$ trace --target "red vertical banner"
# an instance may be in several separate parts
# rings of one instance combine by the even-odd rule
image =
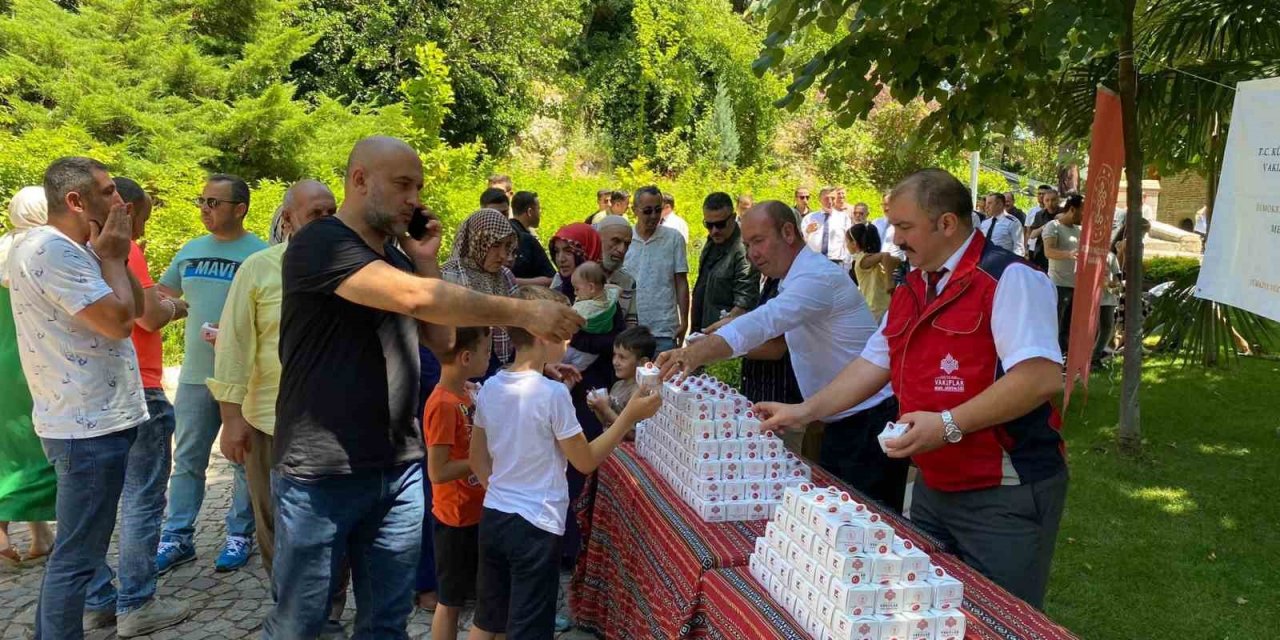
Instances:
[[[1123,168],[1124,156],[1120,99],[1114,92],[1099,86],[1097,91],[1088,162],[1088,175],[1080,237],[1066,366],[1067,381],[1064,398],[1064,410],[1068,402],[1076,380],[1080,379],[1087,392],[1092,355],[1099,326],[1101,293],[1107,281],[1111,233],[1116,207],[1119,182]]]

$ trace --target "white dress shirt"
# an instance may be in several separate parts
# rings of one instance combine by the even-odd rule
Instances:
[[[661,221],[660,225],[676,230],[684,239],[687,245],[689,241],[689,226],[674,210]]]
[[[1015,263],[1007,266],[996,287],[991,316],[991,328],[997,353],[1004,371],[1008,371],[1021,362],[1035,358],[1046,358],[1061,365],[1063,358],[1058,342],[1057,311],[1057,289],[1045,274],[1024,263]],[[892,313],[891,309],[884,317],[879,328],[868,341],[862,352],[862,358],[884,369],[890,369],[889,347],[883,333]],[[966,241],[942,266],[948,270],[937,284],[937,294],[941,295],[964,254],[974,238],[974,231]]]
[[[806,398],[811,397],[831,382],[841,370],[858,357],[876,328],[875,321],[861,294],[846,272],[818,253],[805,248],[800,251],[779,286],[779,295],[754,310],[735,319],[716,332],[731,347],[734,356],[739,356],[779,335],[784,335],[799,388]],[[892,386],[887,385],[877,393],[863,402],[843,412],[822,418],[824,422],[833,422],[875,406],[892,395]]]
[[[825,227],[828,244],[826,255],[830,260],[845,263],[850,262],[850,257],[845,240],[845,235],[852,224],[851,217],[838,210],[828,212],[816,211],[806,215],[801,222],[801,230],[805,238],[806,243],[811,250],[822,255],[823,232]]]
[[[987,238],[991,242],[1022,257],[1026,256],[1024,227],[1015,217],[1007,213],[1003,213],[998,216],[989,218],[981,224],[978,228]]]

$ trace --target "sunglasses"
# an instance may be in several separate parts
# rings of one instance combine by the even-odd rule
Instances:
[[[797,194],[796,199],[805,201],[809,200],[810,196],[808,195],[798,195]]]
[[[726,218],[725,220],[717,221],[704,221],[704,225],[707,230],[720,229],[725,229],[732,220],[734,218]]]
[[[645,215],[655,215],[660,214],[662,210],[662,206],[652,206],[650,207],[646,207],[638,210],[638,213]]]
[[[224,200],[217,198],[212,198],[197,197],[192,199],[192,202],[198,207],[208,206],[209,208],[214,209],[225,203],[230,204],[239,204],[243,203],[242,201]]]

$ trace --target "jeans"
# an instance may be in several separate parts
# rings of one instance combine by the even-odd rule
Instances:
[[[177,421],[172,475],[169,487],[169,502],[162,538],[180,542],[187,546],[193,546],[195,525],[206,491],[206,474],[213,445],[221,426],[219,405],[205,385],[180,384],[176,396],[175,408]],[[226,530],[228,535],[253,538],[254,530],[253,513],[243,466],[233,463],[234,473],[233,501],[226,517]]]
[[[655,337],[656,350],[655,351],[655,357],[662,353],[676,349],[678,345],[675,339],[670,337]]]
[[[407,619],[412,612],[414,577],[421,549],[424,473],[420,462],[385,469],[356,471],[350,474],[300,477],[272,471],[272,484],[276,510],[276,548],[272,584],[278,600],[264,622],[262,639],[316,638],[324,628],[330,602],[344,559],[350,561],[356,601],[355,640],[407,639]]]
[[[124,484],[131,446],[137,434],[135,427],[93,438],[79,439],[41,439],[44,450],[57,475],[57,527],[53,550],[47,562],[37,610],[35,636],[36,640],[76,640],[84,637],[82,623],[87,588],[104,563],[116,521],[117,508]]]
[[[1057,301],[1058,307],[1058,326],[1059,330],[1058,334],[1060,347],[1064,357],[1067,355],[1070,333],[1074,294],[1074,287],[1069,287],[1057,286],[1058,297]]]
[[[119,539],[119,594],[112,584],[113,572],[104,561],[90,583],[86,599],[86,608],[95,611],[114,609],[119,616],[140,607],[155,597],[157,570],[155,558],[165,506],[165,494],[171,462],[170,439],[174,432],[174,410],[162,389],[146,389],[145,393],[150,419],[136,428],[137,435],[129,451],[120,510],[121,521]]]

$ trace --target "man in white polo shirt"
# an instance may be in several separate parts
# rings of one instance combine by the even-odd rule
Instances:
[[[858,357],[877,326],[861,294],[843,269],[806,247],[790,207],[779,201],[765,201],[752,208],[739,223],[750,260],[764,276],[781,280],[777,297],[731,321],[707,337],[657,358],[664,377],[693,372],[705,364],[742,355],[771,339],[784,334],[800,390],[806,398],[828,385],[847,364]],[[889,460],[875,438],[886,422],[897,419],[898,405],[890,384],[886,384],[855,406],[817,418],[825,423],[820,459],[822,466],[874,499],[901,512],[907,466],[905,460]]]

